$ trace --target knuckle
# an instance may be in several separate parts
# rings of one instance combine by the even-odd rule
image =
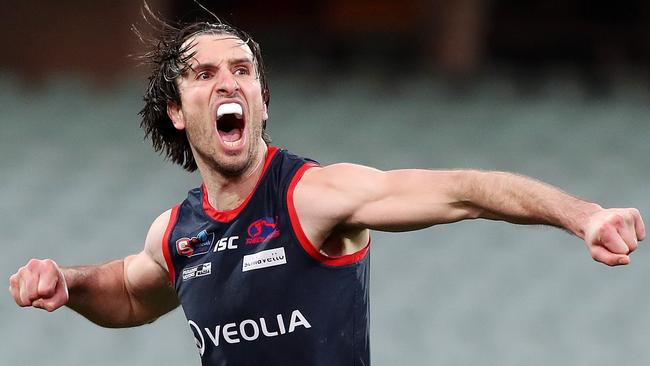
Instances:
[[[50,259],[46,259],[42,262],[49,268],[55,270],[59,267],[58,266],[54,260]]]
[[[627,222],[626,217],[625,217],[622,215],[616,215],[614,218],[614,225],[617,227],[621,227],[625,226],[626,222]]]
[[[24,276],[25,273],[30,271],[27,265],[26,265],[19,268],[15,275],[18,276]]]
[[[40,260],[33,258],[29,260],[26,266],[28,268],[33,268],[38,266],[40,262]]]
[[[597,231],[597,236],[600,240],[601,241],[606,240],[609,234],[610,230],[610,225],[606,223],[599,227],[599,228]]]
[[[33,272],[38,272],[42,267],[42,261],[37,259],[31,259],[26,265],[25,267],[24,267],[26,271]]]
[[[624,218],[619,214],[617,213],[618,214],[613,214],[608,221],[609,225],[606,226],[610,226],[614,228],[619,228],[623,226],[625,222]]]

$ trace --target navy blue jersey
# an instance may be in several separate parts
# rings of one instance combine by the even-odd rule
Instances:
[[[253,192],[238,208],[225,212],[214,209],[208,201],[205,186],[191,190],[186,200],[173,209],[163,244],[163,251],[172,280],[198,347],[203,365],[235,365],[239,366],[266,365],[293,365],[354,366],[369,365],[369,263],[368,246],[354,254],[338,257],[325,256],[315,249],[302,231],[293,203],[293,189],[305,171],[317,164],[270,146],[262,175]]]

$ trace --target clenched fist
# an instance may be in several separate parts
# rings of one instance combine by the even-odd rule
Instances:
[[[51,259],[40,260],[36,259],[31,259],[27,264],[19,269],[18,272],[10,277],[10,291],[16,303],[21,307],[32,306],[38,308],[44,309],[51,312],[66,304],[69,298],[66,282],[63,273],[57,264]]]
[[[632,208],[616,209],[603,210],[596,213],[591,216],[586,227],[584,239],[591,254],[594,260],[612,266],[630,264],[629,254],[637,248],[638,242],[644,239],[646,234],[644,223],[638,210]]]

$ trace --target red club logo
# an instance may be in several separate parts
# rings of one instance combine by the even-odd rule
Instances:
[[[278,237],[281,234],[277,226],[277,219],[272,217],[264,217],[250,224],[247,231],[248,235],[246,242],[246,244],[258,244],[270,239]]]

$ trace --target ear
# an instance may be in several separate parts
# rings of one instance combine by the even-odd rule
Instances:
[[[264,121],[268,120],[268,108],[266,104],[263,104],[262,119]]]
[[[263,116],[262,120],[264,120],[264,121],[268,120],[268,105],[270,101],[270,93],[268,88],[263,88],[262,94],[263,110]]]
[[[174,126],[178,130],[185,130],[185,122],[183,113],[181,107],[176,103],[172,101],[167,101],[167,113]]]

